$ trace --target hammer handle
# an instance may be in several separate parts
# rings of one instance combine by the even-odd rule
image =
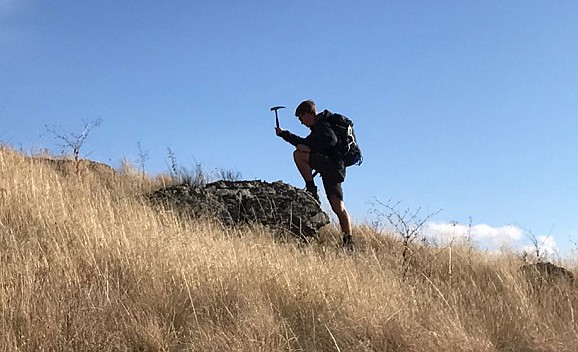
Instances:
[[[275,110],[276,122],[276,127],[279,128],[280,128],[279,117],[278,119],[278,114],[277,110]]]

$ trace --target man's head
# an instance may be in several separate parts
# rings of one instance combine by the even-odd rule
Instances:
[[[311,100],[307,100],[300,103],[295,112],[295,116],[298,117],[301,123],[309,127],[313,125],[316,121],[316,108],[315,103]]]

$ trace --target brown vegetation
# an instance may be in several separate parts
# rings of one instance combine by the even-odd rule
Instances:
[[[63,172],[49,163],[29,158],[6,147],[0,149],[0,349],[4,351],[501,351],[578,351],[578,326],[575,313],[578,308],[578,291],[570,283],[555,283],[537,288],[528,283],[518,269],[523,261],[511,254],[491,255],[468,248],[452,248],[451,257],[447,249],[423,247],[414,252],[408,271],[401,268],[402,241],[391,235],[382,235],[366,226],[355,228],[357,251],[349,255],[339,250],[336,230],[326,229],[317,243],[301,247],[297,242],[274,240],[263,228],[230,229],[217,223],[186,221],[167,211],[153,210],[141,196],[159,187],[158,181],[130,173]]]

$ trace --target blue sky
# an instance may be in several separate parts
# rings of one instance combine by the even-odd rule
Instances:
[[[318,106],[352,117],[365,158],[363,166],[350,168],[345,186],[346,205],[357,223],[371,221],[372,200],[401,202],[401,207],[422,208],[424,214],[444,209],[431,219],[430,229],[448,228],[450,221],[479,226],[479,241],[512,239],[517,247],[525,246],[527,230],[563,252],[577,247],[578,235],[578,172],[575,161],[578,102],[578,3],[574,1],[244,1],[126,1],[0,0],[0,141],[30,152],[44,148],[60,153],[57,141],[46,133],[46,124],[67,131],[81,131],[83,123],[102,118],[102,124],[91,132],[81,154],[116,167],[124,157],[136,163],[140,147],[148,153],[147,171],[152,174],[169,171],[167,149],[171,149],[182,166],[192,168],[199,162],[208,171],[218,168],[239,171],[245,179],[282,180],[300,187],[304,185],[292,163],[292,147],[274,135],[274,116],[268,109],[275,104],[289,107],[281,112],[281,126],[303,136],[308,132],[293,116],[294,108],[304,99],[314,99]]]

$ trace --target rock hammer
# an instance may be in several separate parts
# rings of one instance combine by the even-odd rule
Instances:
[[[272,106],[270,110],[275,112],[276,120],[276,127],[279,128],[280,128],[279,118],[278,117],[278,112],[276,112],[280,109],[285,108],[284,106],[274,106],[273,108]]]

